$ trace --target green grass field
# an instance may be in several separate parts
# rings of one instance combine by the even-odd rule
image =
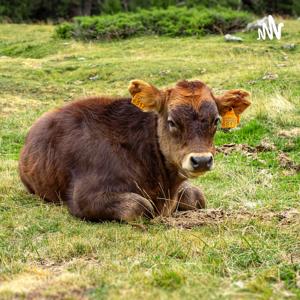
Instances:
[[[225,43],[222,36],[209,36],[201,38],[170,38],[150,36],[115,42],[86,43],[53,39],[54,26],[44,25],[0,25],[0,299],[239,299],[300,299],[300,175],[288,164],[284,164],[278,157],[284,153],[296,164],[300,164],[300,21],[284,20],[283,36],[280,41],[256,41],[257,33],[240,33],[246,40],[242,43]],[[144,230],[128,224],[110,223],[89,223],[72,218],[65,207],[42,203],[38,198],[27,194],[19,180],[17,169],[19,152],[30,126],[43,112],[62,105],[77,97],[97,94],[128,95],[127,88],[129,81],[135,78],[146,80],[160,87],[171,85],[181,79],[201,79],[216,91],[233,88],[244,88],[252,93],[252,105],[242,117],[241,128],[230,133],[217,132],[216,144],[235,143],[256,146],[263,142],[273,145],[274,150],[250,155],[239,150],[226,155],[217,153],[215,170],[194,181],[202,188],[208,200],[208,208],[239,212],[249,211],[253,217],[229,218],[218,224],[205,225],[187,229],[167,226],[159,222],[143,221]],[[295,49],[283,49],[284,44],[296,43]]]

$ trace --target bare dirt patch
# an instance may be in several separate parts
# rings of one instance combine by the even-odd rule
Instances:
[[[216,149],[218,153],[222,153],[226,155],[231,154],[231,153],[236,151],[240,152],[245,155],[248,156],[256,157],[256,154],[260,152],[276,151],[277,149],[275,145],[266,139],[263,139],[260,144],[254,147],[246,144],[233,144],[235,143],[229,144],[225,144],[216,148]]]
[[[279,163],[281,166],[282,167],[289,170],[293,170],[297,172],[298,174],[300,171],[300,165],[292,161],[284,152],[280,152],[278,156],[278,159]]]
[[[265,221],[278,221],[280,225],[300,224],[300,211],[296,209],[290,209],[285,211],[279,212],[260,211],[238,210],[234,210],[228,211],[221,209],[207,209],[203,210],[198,210],[179,212],[174,213],[171,217],[160,217],[153,220],[154,223],[161,223],[170,227],[177,227],[187,229],[193,229],[191,228],[207,225],[214,225],[233,221],[235,222],[248,221],[252,219],[259,219]]]
[[[66,287],[66,291],[62,291],[51,295],[52,294],[47,295],[43,295],[42,290],[37,290],[30,293],[26,296],[26,300],[44,300],[42,299],[52,300],[69,299],[86,300],[88,299],[87,292],[90,289],[78,289],[80,288],[68,289]]]
[[[219,153],[223,153],[224,155],[228,155],[232,153],[233,152],[239,152],[246,156],[259,161],[258,157],[258,153],[263,152],[277,151],[279,153],[278,154],[277,158],[278,162],[282,168],[299,173],[300,171],[300,165],[292,161],[287,155],[287,154],[280,150],[277,150],[276,146],[272,143],[266,139],[262,140],[260,144],[254,147],[246,144],[225,144],[216,148],[218,154]]]

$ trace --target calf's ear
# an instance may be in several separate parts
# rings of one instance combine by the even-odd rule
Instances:
[[[251,105],[251,102],[247,99],[250,95],[250,93],[246,91],[239,89],[234,89],[232,90],[227,91],[223,94],[215,97],[218,109],[221,116],[222,116],[227,112],[233,109],[236,115],[240,115],[247,107]]]
[[[132,103],[134,104],[144,111],[149,112],[153,111],[154,112],[161,112],[163,108],[164,96],[164,92],[157,89],[157,88],[150,84],[144,81],[140,80],[132,80],[129,85],[128,89],[130,93],[132,96]]]

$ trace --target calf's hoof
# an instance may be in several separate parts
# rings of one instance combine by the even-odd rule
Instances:
[[[141,217],[153,218],[154,216],[154,209],[150,201],[147,199],[137,194],[131,193],[127,193],[123,196],[125,201],[124,202],[120,211],[120,218],[118,218],[122,221],[133,221]]]

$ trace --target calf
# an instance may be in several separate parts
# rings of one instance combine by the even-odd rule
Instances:
[[[180,81],[172,88],[161,90],[141,80],[133,80],[129,86],[129,90],[138,107],[131,103],[131,98],[92,97],[73,102],[59,109],[46,113],[34,123],[30,130],[20,156],[19,169],[21,178],[28,191],[38,195],[46,201],[66,203],[71,214],[77,217],[92,221],[105,220],[133,220],[141,216],[169,215],[177,208],[186,210],[205,207],[205,200],[201,190],[187,183],[186,179],[196,177],[212,169],[214,152],[213,139],[221,116],[232,107],[237,115],[241,113],[251,104],[247,99],[248,93],[241,90],[230,90],[219,96],[214,96],[209,88],[200,81]]]

